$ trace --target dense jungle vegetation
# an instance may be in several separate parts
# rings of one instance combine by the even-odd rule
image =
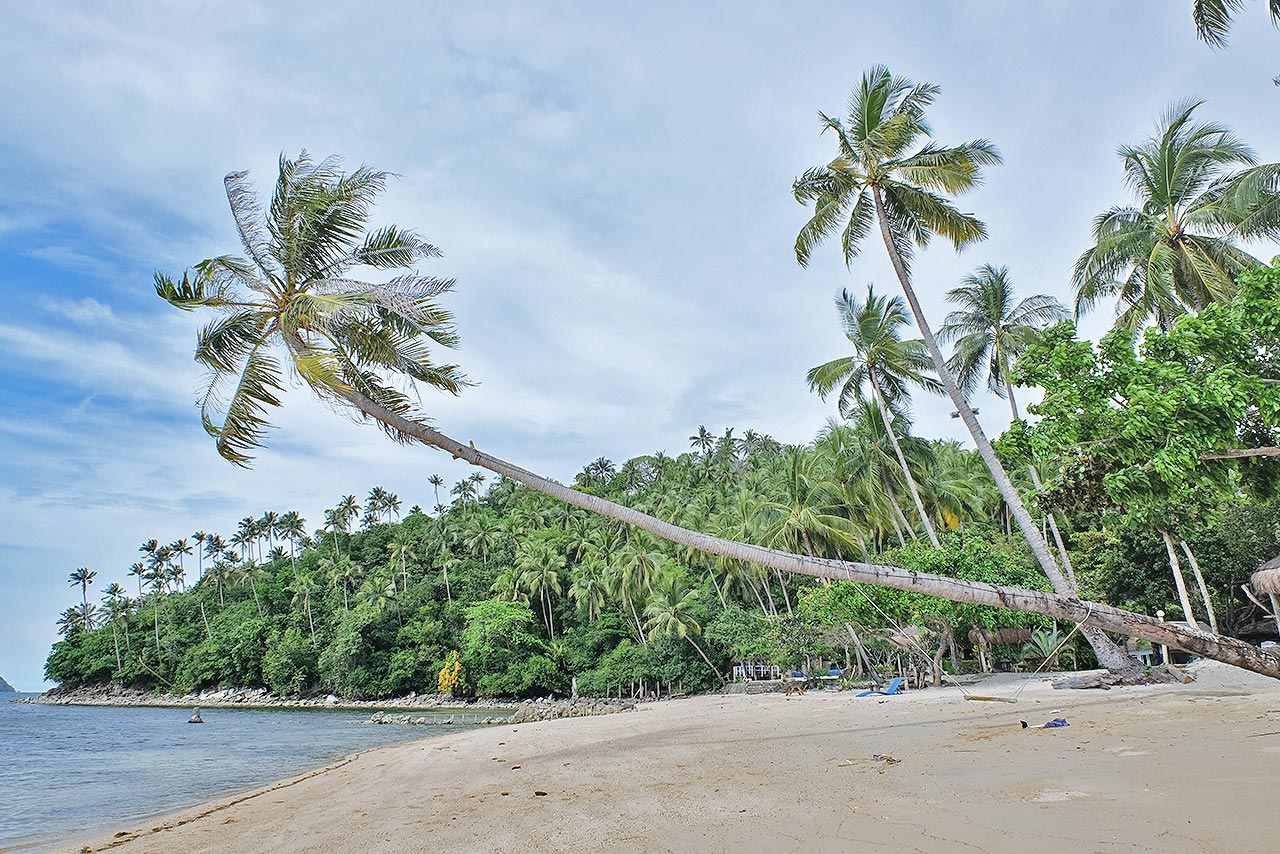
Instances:
[[[1255,640],[1276,634],[1263,604],[1244,586],[1259,563],[1280,553],[1280,362],[1280,273],[1238,248],[1239,241],[1280,237],[1280,165],[1263,163],[1224,126],[1196,121],[1197,103],[1175,105],[1151,139],[1119,152],[1138,204],[1105,210],[1073,272],[1076,316],[1114,300],[1116,328],[1096,343],[1080,339],[1066,309],[1044,294],[1018,299],[1009,270],[983,264],[947,295],[952,308],[934,339],[909,281],[910,250],[939,233],[958,247],[982,239],[986,227],[932,191],[962,192],[1000,157],[988,141],[908,151],[930,132],[922,117],[937,91],[872,68],[855,91],[848,121],[824,117],[840,148],[838,159],[805,172],[792,190],[813,213],[795,242],[801,264],[824,239],[838,240],[849,263],[877,221],[907,300],[869,289],[838,294],[835,309],[849,349],[807,373],[811,389],[834,402],[837,415],[807,445],[785,445],[751,430],[695,431],[687,451],[586,464],[573,487],[694,531],[810,558],[835,558],[1098,601]],[[643,685],[692,690],[719,684],[738,660],[805,669],[832,662],[859,674],[922,656],[934,672],[1023,658],[1084,667],[1110,643],[1093,637],[1052,654],[1066,631],[1047,617],[858,583],[796,575],[702,552],[561,502],[514,480],[477,474],[449,487],[433,475],[402,519],[400,499],[375,486],[364,504],[344,495],[313,531],[296,512],[253,512],[229,538],[207,532],[144,543],[127,586],[113,582],[91,603],[92,569],[70,575],[81,601],[63,614],[46,675],[63,684],[111,682],[181,691],[220,684],[371,697],[448,689],[459,695],[516,696],[551,693],[628,693]],[[376,286],[327,276],[356,265],[400,268],[437,253],[413,234],[388,227],[359,238],[385,175],[362,168],[348,175],[304,157],[284,160],[265,228],[252,224],[243,173],[228,175],[228,195],[252,263],[222,255],[179,281],[158,274],[156,292],[179,309],[211,308],[230,313],[202,331],[197,353],[217,382],[234,380],[228,404],[204,419],[223,456],[242,464],[259,445],[283,372],[261,353],[276,334],[296,371],[322,398],[352,405],[406,441],[421,441],[536,484],[543,479],[449,439],[417,419],[407,396],[382,378],[393,373],[455,393],[462,374],[429,358],[421,338],[448,348],[457,337],[439,301],[453,283],[411,273]],[[946,391],[979,450],[912,434],[911,396]],[[1009,405],[1013,424],[991,449],[967,399],[985,391]],[[986,649],[981,631],[1015,626],[1037,630],[1013,649]],[[229,295],[236,282],[262,295],[238,301]],[[1017,403],[1023,388],[1040,389],[1025,411]]]

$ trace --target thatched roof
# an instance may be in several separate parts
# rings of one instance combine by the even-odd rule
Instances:
[[[1250,584],[1256,593],[1280,594],[1280,556],[1261,566],[1251,577]]]

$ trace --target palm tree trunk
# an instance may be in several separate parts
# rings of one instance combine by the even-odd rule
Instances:
[[[717,593],[718,597],[722,604],[722,608],[727,609],[728,605],[723,591],[716,578],[714,568],[709,568],[708,575],[712,581]]]
[[[936,371],[957,411],[973,439],[999,490],[1043,571],[1059,595],[1074,597],[1077,591],[1063,574],[1017,492],[1004,470],[965,396],[956,385],[910,281],[904,264],[889,228],[880,187],[876,185],[873,190],[874,201],[882,238],[892,265],[914,316],[919,330],[934,363]],[[1137,672],[1136,661],[1098,629],[1086,625],[1081,631],[1094,650],[1099,663],[1113,673],[1132,674]]]
[[[688,530],[592,494],[575,490],[460,442],[424,424],[409,419],[352,390],[343,397],[355,407],[405,437],[409,437],[445,451],[457,458],[521,483],[551,498],[641,529],[670,542],[748,565],[762,565],[812,577],[862,582],[962,602],[1028,612],[1088,624],[1082,631],[1093,637],[1109,631],[1171,646],[1280,679],[1280,659],[1240,640],[1212,635],[1099,603],[1079,601],[1074,595],[1042,592],[961,580],[888,566],[797,555]],[[1124,661],[1117,661],[1113,670],[1124,671]],[[1100,656],[1099,662],[1111,669],[1108,659]],[[1121,657],[1125,654],[1112,644]]]
[[[744,577],[748,585],[757,599],[758,603],[762,609],[763,614],[767,616],[771,613],[766,605],[758,589],[750,575],[749,569],[743,569]]]
[[[694,639],[692,635],[686,635],[686,637],[709,667],[720,683],[721,687],[725,687],[727,683],[723,676],[719,671],[712,663],[702,648]]]
[[[894,496],[891,490],[886,486],[885,494],[888,499],[897,521],[897,525],[901,527],[914,542],[918,537],[916,531],[906,518],[904,512]],[[902,534],[899,532],[899,539],[902,540]],[[905,547],[905,541],[902,546]]]
[[[1180,604],[1184,613],[1186,620],[1190,626],[1197,626],[1196,619],[1192,610],[1184,578],[1171,536],[1167,531],[1161,530],[1159,532],[1164,542],[1170,562]]]
[[[629,607],[636,625],[639,638],[643,646],[647,646],[647,637],[645,634],[642,623],[635,608],[634,602],[627,596],[627,603]]]
[[[1045,507],[1046,519],[1053,537],[1059,557],[1066,572],[1067,578],[1073,588],[1078,586],[1072,564],[1062,536],[1059,529],[1054,511],[1049,507]],[[1006,378],[1005,385],[1006,392],[1010,405],[1012,416],[1015,421],[1021,420],[1012,385]],[[1027,467],[1033,486],[1039,495],[1044,493],[1044,487],[1034,463],[1029,462]]]
[[[940,543],[926,511],[922,500],[893,427],[889,409],[879,386],[879,382],[874,370],[868,364],[868,374],[877,405],[891,444],[903,473],[910,494],[916,506],[919,517],[933,546],[940,549]]]
[[[1203,600],[1212,630],[1215,634],[1219,633],[1217,620],[1208,589],[1197,560],[1189,545],[1185,540],[1181,540],[1181,547],[1187,558],[1192,568],[1193,575],[1196,581]]]
[[[117,664],[117,675],[119,675],[122,670],[122,664],[117,631],[113,620],[112,630],[115,653]]]
[[[788,614],[792,614],[793,612],[787,589],[781,571],[775,569],[775,574],[779,582]]]
[[[892,513],[888,516],[901,547],[905,549],[906,544],[902,529],[896,517],[896,513]],[[896,508],[900,513],[900,508]],[[877,543],[877,547],[879,547],[880,543]]]

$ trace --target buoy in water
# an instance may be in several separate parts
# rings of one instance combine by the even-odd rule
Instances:
[[[189,724],[202,724],[203,722],[199,707],[194,708],[190,717],[187,722]]]

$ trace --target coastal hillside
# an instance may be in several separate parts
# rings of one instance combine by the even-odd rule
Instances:
[[[17,690],[2,677],[0,677],[0,693],[15,693]]]
[[[377,698],[443,690],[458,696],[522,697],[579,692],[597,697],[714,688],[738,666],[824,673],[833,666],[864,677],[868,670],[938,674],[1055,657],[1054,666],[1092,667],[1088,646],[1067,640],[1048,618],[841,582],[832,584],[711,558],[557,502],[512,481],[477,474],[450,486],[434,476],[424,485],[432,510],[414,504],[403,517],[400,497],[374,486],[364,503],[343,495],[315,529],[294,511],[245,516],[233,534],[200,532],[165,545],[155,538],[142,543],[139,561],[105,584],[87,567],[71,575],[77,605],[65,611],[45,675],[66,687],[111,683],[179,693],[217,687],[266,688],[284,695],[330,693],[349,698]],[[950,442],[901,435],[927,517],[942,534],[938,550],[904,516],[912,501],[877,412],[847,424],[832,423],[806,446],[786,446],[755,432],[696,433],[686,454],[638,456],[619,466],[600,458],[579,472],[574,485],[685,526],[790,551],[859,558],[990,583],[1045,590],[1047,583],[1004,517],[999,495],[977,455]],[[1073,560],[1087,595],[1177,615],[1176,595],[1159,539],[1135,523],[1080,514],[1072,519]],[[1250,612],[1231,597],[1262,556],[1276,552],[1280,515],[1273,505],[1247,505],[1225,510],[1222,522],[1190,540],[1211,589],[1220,595],[1225,629],[1246,628]]]

